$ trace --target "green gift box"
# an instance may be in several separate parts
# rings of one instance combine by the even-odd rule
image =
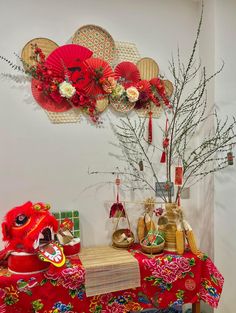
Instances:
[[[79,212],[76,210],[71,210],[73,211],[68,211],[52,212],[52,213],[57,220],[59,224],[60,225],[62,221],[66,218],[70,219],[73,223],[74,224],[72,232],[75,238],[76,237],[80,237],[79,217]]]

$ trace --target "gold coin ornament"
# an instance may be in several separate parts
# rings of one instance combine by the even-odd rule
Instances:
[[[36,44],[42,51],[45,55],[47,57],[51,52],[55,50],[58,46],[55,42],[47,38],[35,38],[26,43],[22,50],[21,55],[22,61],[23,59],[23,65],[26,70],[28,66],[24,65],[25,62],[28,65],[32,66],[36,64],[36,61],[33,56],[34,56],[34,45]]]
[[[140,74],[142,80],[148,80],[148,81],[155,77],[157,77],[159,73],[159,67],[155,60],[151,59],[153,58],[146,57],[145,58],[141,58],[136,64],[139,70]]]

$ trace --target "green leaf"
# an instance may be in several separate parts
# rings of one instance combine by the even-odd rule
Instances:
[[[58,285],[57,284],[57,280],[52,280],[51,278],[50,283],[54,286]]]
[[[172,284],[171,283],[167,283],[166,285],[166,289],[169,291],[172,287]]]
[[[188,273],[193,279],[194,277],[195,276],[193,272],[190,272]]]
[[[48,280],[46,278],[44,279],[40,282],[40,286],[42,286],[46,283],[47,283]]]
[[[73,298],[75,298],[75,296],[76,296],[78,292],[76,288],[75,290],[70,289],[69,291],[69,295]]]
[[[195,260],[196,259],[192,258],[190,259],[189,260],[189,264],[190,266],[194,266],[196,263],[195,264]]]
[[[217,278],[213,275],[211,273],[210,278],[211,276],[211,281],[216,285],[218,286],[218,282]]]

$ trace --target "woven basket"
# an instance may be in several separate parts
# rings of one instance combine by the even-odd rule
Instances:
[[[113,246],[120,248],[129,248],[134,242],[134,234],[129,230],[131,229],[120,229],[118,230],[117,230],[113,233],[112,238]],[[119,242],[119,239],[122,234],[122,233],[126,233],[128,230],[130,233],[129,237],[130,236],[132,240],[129,242]]]
[[[160,253],[164,250],[165,242],[166,241],[164,241],[158,245],[151,246],[147,246],[142,243],[143,241],[140,242],[140,243],[142,251],[148,254],[155,254]]]
[[[133,232],[131,231],[130,222],[126,211],[125,210],[125,215],[128,226],[128,228],[124,228],[118,229],[118,224],[119,226],[120,219],[122,216],[122,214],[121,213],[117,221],[114,233],[113,232],[112,238],[113,246],[117,247],[118,248],[125,248],[125,249],[130,247],[134,242],[135,238]],[[124,233],[126,233],[129,232],[129,237],[132,239],[128,242],[120,242],[120,236]]]

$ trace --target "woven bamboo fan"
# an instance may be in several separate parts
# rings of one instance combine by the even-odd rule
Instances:
[[[96,114],[98,115],[102,113],[104,111],[105,111],[109,104],[109,101],[107,97],[102,97],[104,98],[100,98],[96,100],[96,111],[94,112],[95,116]],[[83,110],[84,113],[89,115],[89,111],[90,110],[87,109]]]
[[[123,61],[129,61],[134,63],[135,65],[141,57],[139,52],[135,44],[133,43],[117,41],[115,41],[116,52],[115,55],[114,63],[115,65]]]
[[[152,118],[160,118],[162,114],[163,110],[162,106],[158,107],[153,103],[152,102],[144,109],[142,109],[136,110],[137,114],[141,117],[146,118],[149,116],[149,112],[152,112]]]
[[[33,65],[35,64],[35,62],[32,57],[33,56],[33,52],[32,45],[37,44],[39,48],[41,48],[46,57],[54,50],[59,46],[53,41],[49,39],[45,38],[35,38],[26,43],[26,44],[23,48],[21,53],[21,57],[26,64]]]
[[[165,87],[165,89],[167,97],[171,98],[170,97],[172,96],[174,88],[172,82],[168,80],[163,80]]]
[[[80,110],[76,109],[71,109],[71,110],[64,112],[56,112],[58,113],[53,112],[45,111],[51,123],[56,124],[71,123],[75,123],[79,122],[81,117],[81,113]]]
[[[135,103],[120,101],[116,101],[110,100],[110,103],[112,107],[115,111],[123,113],[127,113],[131,111],[134,108],[135,104]]]
[[[141,59],[137,62],[137,66],[139,70],[140,74],[142,80],[149,80],[153,78],[158,76],[159,71],[159,67],[157,63],[151,58],[146,57]]]
[[[105,98],[98,99],[96,102],[96,109],[98,113],[101,113],[108,107],[109,101],[107,97],[103,97]]]
[[[83,25],[85,26],[80,27],[75,33],[72,39],[72,43],[81,45],[88,48],[93,51],[93,57],[96,58],[100,58],[108,62],[108,63],[112,63],[113,60],[115,55],[115,43],[111,35],[104,29],[99,26],[93,25]]]

